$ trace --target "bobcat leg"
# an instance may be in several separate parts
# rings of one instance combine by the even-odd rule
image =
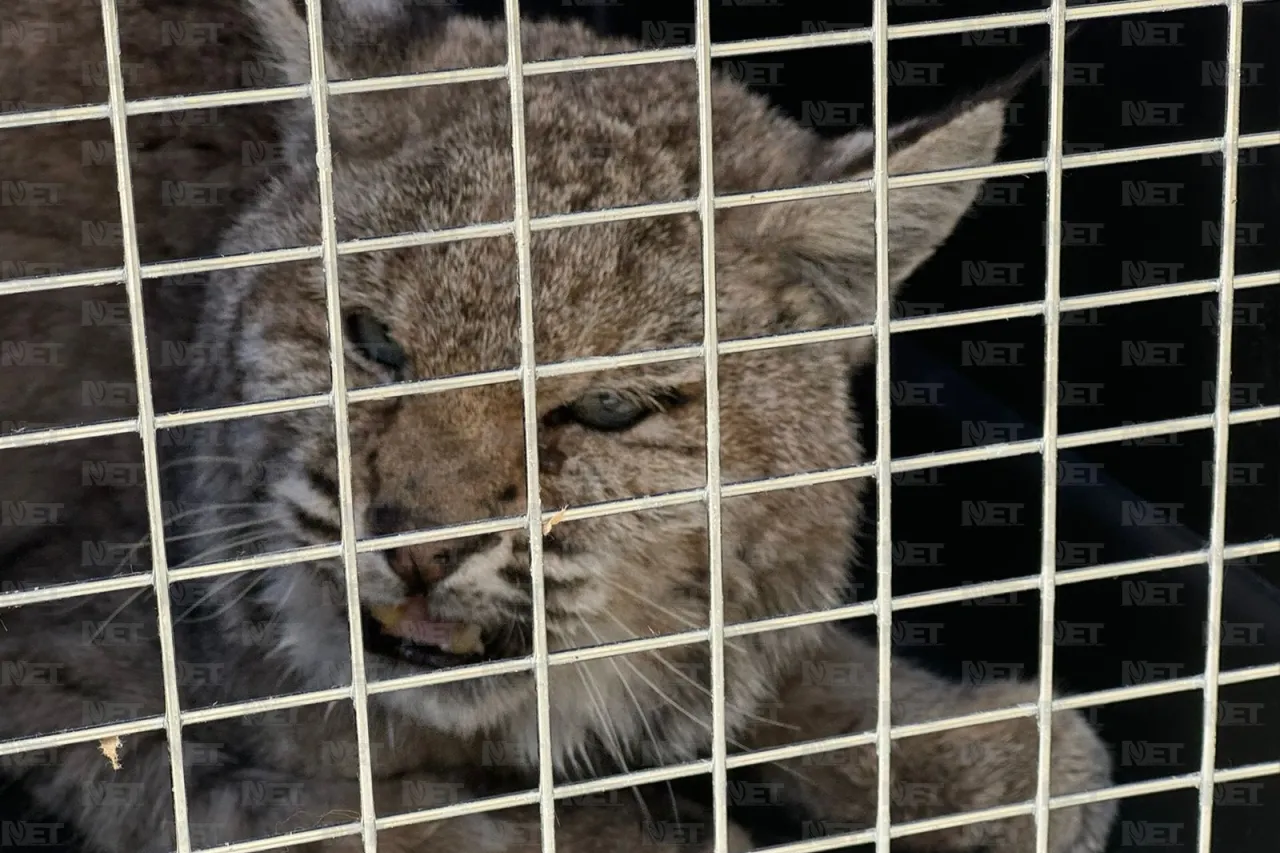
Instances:
[[[897,823],[1022,802],[1035,798],[1039,735],[1034,717],[1021,718],[894,740],[891,753],[891,821]],[[873,730],[876,724],[876,648],[871,644],[832,628],[820,657],[827,665],[824,677],[797,674],[780,695],[781,721],[800,730],[759,726],[749,736],[749,745],[759,748]],[[804,807],[813,819],[840,822],[835,832],[874,825],[877,799],[877,759],[874,745],[869,745],[761,767],[766,779],[780,785],[785,798]],[[1035,701],[1038,689],[1035,683],[1010,683],[971,687],[949,683],[906,662],[894,661],[891,675],[893,724],[920,723]],[[1062,794],[1091,790],[1109,785],[1111,762],[1104,745],[1080,715],[1072,712],[1053,714],[1051,793]],[[1034,819],[1026,816],[902,837],[894,843],[909,851],[967,851],[985,847],[993,853],[1028,853],[1034,846]],[[1111,802],[1051,811],[1049,845],[1051,853],[1097,853],[1103,849],[1116,809]]]

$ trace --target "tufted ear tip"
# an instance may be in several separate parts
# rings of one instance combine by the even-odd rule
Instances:
[[[1006,77],[954,102],[943,109],[890,127],[887,142],[890,175],[988,164],[994,160],[1001,143],[1006,112],[1011,101],[1044,66],[1045,57],[1037,56]],[[870,175],[873,169],[874,133],[866,128],[819,144],[817,156],[807,170],[809,180],[819,182],[843,180],[862,175]]]
[[[874,198],[865,191],[745,209],[728,219],[735,234],[749,250],[781,256],[840,323],[862,322],[874,315],[876,270]],[[888,132],[886,169],[891,176],[989,165],[995,160],[1002,141],[1008,102],[1036,69],[1037,64],[944,110],[894,126]],[[980,190],[981,179],[962,179],[919,186],[891,188],[888,198],[888,269],[891,286],[901,285],[951,235]],[[862,129],[835,139],[817,140],[797,154],[803,183],[811,184],[867,178],[874,173],[874,134]]]
[[[887,145],[889,175],[990,164],[994,160],[1002,140],[1006,113],[1012,92],[1002,86],[982,91],[976,96],[959,101],[940,111],[890,127]],[[818,148],[817,156],[807,170],[809,180],[819,182],[843,180],[871,175],[874,163],[874,136],[871,130],[860,130],[822,143]]]
[[[945,110],[895,126],[890,131],[886,169],[891,176],[989,165],[995,160],[1001,144],[1010,90],[1003,87],[982,92],[977,98],[966,99]],[[978,192],[981,181],[972,179],[890,190],[889,199],[890,275],[895,284],[903,280],[949,236]],[[843,244],[845,253],[874,251],[867,238],[873,232],[874,208],[870,192],[835,198],[824,205],[827,217],[811,219],[798,235],[801,243],[823,247],[817,254],[827,257],[839,256]],[[811,180],[820,182],[868,177],[873,173],[874,151],[871,133],[863,131],[822,143],[810,171]]]

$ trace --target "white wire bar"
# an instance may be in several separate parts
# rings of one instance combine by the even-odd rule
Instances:
[[[712,96],[712,46],[710,24],[710,0],[698,0],[695,13],[695,59],[698,95],[699,176],[699,209],[703,282],[703,365],[706,471],[705,501],[707,525],[709,598],[708,629],[712,722],[711,765],[713,833],[713,853],[728,853],[727,760],[727,732],[725,714],[725,632],[721,508],[722,486],[720,453],[721,447],[720,403],[718,381],[719,352],[718,347],[715,233],[715,208]]]
[[[979,583],[900,596],[891,601],[894,612],[1038,589],[1042,579],[1039,574],[1020,578]],[[1063,585],[1148,573],[1207,563],[1207,550],[1105,564],[1056,572],[1055,584]],[[181,720],[186,725],[334,701],[351,695],[347,688],[335,688],[182,712]],[[709,632],[702,629],[551,653],[547,663],[552,666],[675,647],[708,640]],[[528,671],[533,667],[528,657],[371,682],[369,694],[407,689],[502,673]],[[1,742],[0,755],[161,728],[163,717],[152,717],[104,726]],[[726,625],[725,636],[731,638],[807,624],[863,617],[874,614],[874,603],[860,603],[830,610]],[[1198,688],[1203,678],[1162,680],[1158,685],[1120,688],[1113,702]],[[1229,561],[1280,553],[1280,540],[1270,539],[1225,547],[1224,558]],[[1054,709],[1102,704],[1096,697],[1110,696],[1115,690],[1056,699]],[[1279,676],[1279,664],[1232,671],[1253,674],[1238,680],[1243,681]],[[132,577],[129,588],[149,585],[145,574]],[[1235,683],[1231,672],[1222,674],[1221,684]],[[38,596],[37,602],[51,599]]]
[[[380,830],[535,804],[538,800],[537,792],[530,791],[459,804],[421,812],[401,814],[376,820]],[[1199,772],[1113,787],[1081,794],[1054,797],[1048,807],[1055,809],[1192,788],[1203,783]],[[1016,817],[1033,813],[1035,803],[1027,802],[893,825],[890,834],[893,839],[964,825]],[[703,762],[650,772],[637,772],[570,786],[556,793],[558,799],[616,790],[630,786],[684,778],[708,771],[711,762]],[[355,822],[200,850],[195,853],[251,853],[356,834],[361,826]],[[861,830],[758,849],[758,853],[814,853],[872,841],[875,830]],[[1255,779],[1280,774],[1280,761],[1260,763],[1215,771],[1209,778],[1211,784]]]
[[[892,777],[891,700],[892,623],[891,448],[890,414],[892,409],[890,318],[892,308],[888,262],[889,185],[888,180],[888,0],[875,0],[872,12],[873,118],[873,153],[875,312],[874,320],[875,352],[876,457],[874,461],[877,503],[876,571],[877,582],[875,603],[877,655],[877,687],[875,744],[877,763],[877,801],[874,835],[876,853],[890,853]]]
[[[203,579],[226,574],[341,556],[340,544],[312,546],[174,569],[168,573],[172,582]],[[1059,448],[1076,448],[1213,428],[1213,414],[1208,414],[1058,435]],[[903,457],[890,461],[891,474],[1040,453],[1041,439],[1036,439]],[[150,584],[149,573],[140,573],[121,577],[0,593],[0,609],[134,588]],[[517,529],[524,524],[521,518],[513,517],[356,540],[358,553]],[[619,500],[543,513],[542,520],[572,521],[704,501],[704,489],[690,489],[659,495]],[[875,475],[874,462],[853,466],[726,484],[721,493],[727,498]],[[1280,404],[1231,411],[1227,420],[1232,425],[1264,422],[1280,418]],[[1261,540],[1262,544],[1280,540]]]
[[[536,401],[536,364],[531,249],[531,236],[525,131],[523,62],[519,4],[517,0],[506,0],[507,79],[510,96],[513,167],[514,218],[518,271],[521,352],[520,363],[526,474],[526,510],[524,523],[527,533],[531,572],[532,638],[532,656],[535,681],[539,804],[542,853],[555,853],[554,765],[551,745],[548,649],[545,604],[545,568],[543,558],[541,491],[539,473],[538,415]]]
[[[328,393],[159,415],[153,419],[158,430],[239,418],[292,412],[331,405]],[[19,430],[0,437],[0,451],[18,448],[138,432],[138,419],[116,419],[86,425]],[[518,375],[515,371],[505,370],[350,390],[348,401],[367,401],[475,387],[514,380]],[[1112,292],[1062,299],[1059,304],[1062,312],[1214,292],[1219,289],[1215,279],[1172,285],[1156,285],[1127,292]],[[538,366],[537,376],[590,373],[616,366],[638,366],[701,357],[703,348],[696,346],[571,361]],[[1043,303],[1035,302],[985,309],[967,310],[893,321],[888,325],[893,333],[1041,315]],[[869,336],[874,326],[860,325],[820,331],[722,342],[717,349],[720,354],[754,351]],[[1198,418],[1124,424],[1119,430],[1144,429],[1175,431],[1202,428]],[[1236,277],[1236,290],[1280,283],[1280,271]],[[1231,410],[1235,422],[1268,420],[1274,416],[1274,405]],[[1137,433],[1120,432],[1113,438],[1092,438],[1103,429],[1069,434],[1074,446],[1137,437]],[[1027,442],[988,447],[1024,447]],[[964,460],[949,458],[952,451],[940,465]],[[896,462],[927,457],[900,457]]]
[[[153,393],[151,386],[141,274],[128,139],[119,27],[116,0],[101,0],[101,8],[109,91],[109,117],[112,133],[121,219],[125,282],[131,329],[131,340],[137,386],[138,426],[143,452],[145,497],[151,544],[152,568],[150,574],[155,592],[163,690],[164,728],[168,750],[170,778],[173,798],[175,843],[178,853],[190,853],[190,840],[187,822],[186,787],[174,636],[164,532]]]
[[[1198,853],[1211,853],[1214,799],[1213,781],[1216,753],[1223,592],[1225,577],[1225,542],[1231,369],[1232,357],[1234,290],[1224,286],[1218,293],[1219,316],[1217,325],[1218,339],[1213,418],[1213,455],[1207,609],[1205,628],[1205,654],[1200,782],[1198,796]],[[1238,203],[1238,148],[1242,75],[1243,6],[1238,0],[1232,0],[1227,7],[1226,101],[1223,146],[1223,181],[1222,226],[1224,234],[1235,234]],[[1224,281],[1230,281],[1234,273],[1236,239],[1222,239],[1219,276]]]
[[[164,716],[159,715],[0,743],[0,756],[96,742],[104,738],[164,730]],[[327,703],[351,697],[349,688],[335,688],[324,691],[268,698],[182,712],[181,719],[184,726]],[[1055,699],[1053,711],[1080,709],[1198,690],[1206,683],[1203,674],[1114,688]],[[727,768],[733,769],[875,743],[876,734],[873,730],[736,754],[727,758]],[[892,738],[897,739],[1036,715],[1037,703],[1024,704],[891,728]],[[1234,685],[1280,677],[1280,663],[1253,666],[1219,673],[1219,685]],[[413,687],[474,677],[480,666],[413,677]],[[688,775],[710,769],[710,761],[699,761],[646,772],[663,773],[670,771]],[[501,663],[497,672],[515,672],[531,670],[530,658]],[[596,785],[596,781],[556,786],[557,797],[576,795],[581,785]],[[574,662],[553,653],[550,657],[551,666]],[[1037,578],[1033,577],[1021,589],[1036,589]],[[391,689],[402,689],[398,678]],[[379,683],[379,687],[393,685],[391,681]],[[705,641],[708,632],[702,631],[700,639]],[[621,774],[617,779],[631,779],[629,775]],[[386,691],[371,689],[371,693]]]
[[[1034,819],[1035,823],[1035,853],[1048,853],[1049,835],[1050,770],[1052,758],[1052,718],[1055,627],[1058,465],[1058,432],[1061,251],[1062,247],[1063,119],[1065,90],[1066,0],[1052,0],[1049,23],[1050,29],[1048,136],[1046,161],[1047,193],[1045,224],[1046,246],[1045,292],[1043,312],[1044,326],[1044,374],[1042,444],[1042,507],[1040,565],[1039,687],[1037,704],[1038,748]]]
[[[301,84],[190,95],[136,99],[127,103],[125,115],[130,116],[189,109],[222,108],[308,98],[310,85]],[[960,18],[889,26],[887,37],[891,40],[932,37],[989,29],[1031,26],[1050,23],[1052,12],[1048,9]],[[332,94],[348,94],[507,78],[507,69],[502,65],[329,82],[327,87]],[[712,44],[711,59],[735,56],[867,43],[872,40],[872,28],[851,28],[843,31],[744,40]],[[689,60],[695,57],[695,47],[675,47],[569,59],[532,61],[523,65],[523,76]],[[1223,6],[1234,0],[1122,0],[1115,2],[1067,8],[1066,22]],[[110,117],[107,105],[99,104],[0,113],[0,129],[104,119]],[[1265,2],[1269,0],[1242,0],[1245,4]]]
[[[325,44],[320,0],[305,0],[309,46],[312,105],[316,144],[316,158],[321,221],[321,252],[328,329],[332,406],[334,421],[339,504],[340,546],[346,596],[351,677],[351,698],[354,708],[357,752],[360,829],[365,853],[376,853],[377,847],[372,777],[372,753],[370,742],[367,680],[362,632],[356,629],[361,619],[352,479],[343,329],[341,307],[332,165],[332,146],[330,136]]]
[[[157,430],[239,418],[293,412],[330,405],[329,394],[317,394],[260,402],[155,415]],[[1059,312],[1072,312],[1215,292],[1221,287],[1220,279],[1215,278],[1061,298]],[[401,396],[435,393],[519,380],[518,368],[349,390],[349,402],[383,400]],[[703,357],[701,345],[537,364],[538,377],[561,376]],[[1037,301],[890,320],[891,334],[1042,315],[1044,302]],[[0,437],[0,450],[138,432],[137,419],[116,419],[84,425],[18,430]],[[875,326],[869,323],[806,332],[721,341],[717,348],[721,355],[873,336]],[[1233,288],[1239,290],[1280,284],[1280,270],[1234,276]]]
[[[280,263],[320,258],[320,246],[257,251],[224,256],[142,264],[142,278],[184,275],[270,263]],[[1067,154],[1062,157],[1063,170],[1220,152],[1224,141],[1221,137]],[[343,255],[513,234],[514,224],[511,220],[373,238],[358,238],[338,243],[338,252]],[[535,231],[664,215],[697,212],[697,200],[690,200],[533,217],[530,228]],[[856,179],[820,185],[722,195],[715,198],[716,209],[821,198],[870,191],[870,179]],[[1028,159],[987,165],[890,177],[889,189],[921,186],[963,180],[997,178],[1045,171],[1045,159]],[[0,282],[0,296],[42,290],[119,283],[124,274],[122,266],[81,272],[13,277]],[[1240,135],[1237,148],[1246,149],[1280,145],[1280,130]]]

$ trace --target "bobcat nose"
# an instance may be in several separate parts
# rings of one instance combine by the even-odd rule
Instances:
[[[499,539],[495,534],[419,544],[391,549],[385,553],[391,568],[403,579],[412,586],[424,584],[430,586],[441,582],[460,566],[467,557],[493,546]]]
[[[488,534],[406,546],[390,549],[384,552],[390,566],[399,576],[413,587],[429,586],[440,582],[457,569],[467,557],[493,546],[499,540],[496,534]],[[370,526],[373,533],[380,536],[406,532],[429,524],[417,525],[408,511],[397,505],[379,504],[371,508],[369,515]]]

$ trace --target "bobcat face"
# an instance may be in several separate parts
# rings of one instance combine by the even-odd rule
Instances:
[[[508,220],[515,213],[509,94],[505,80],[332,97],[333,188],[339,240]],[[517,368],[521,351],[518,253],[511,233],[339,257],[345,377],[349,388]],[[533,216],[697,198],[699,183],[697,91],[693,64],[665,64],[524,79],[529,209]],[[526,510],[525,427],[520,384],[507,382],[350,404],[354,525],[360,538],[522,515]],[[703,332],[702,246],[697,216],[680,214],[532,232],[533,341],[538,364],[701,344]],[[706,486],[706,389],[700,356],[643,366],[541,375],[535,384],[540,501],[548,511]],[[357,555],[369,676],[412,675],[477,659],[525,656],[531,649],[532,583],[524,528]],[[547,632],[552,651],[706,627],[710,602],[707,513],[700,501],[556,524],[543,538]],[[714,253],[719,337],[724,341],[863,322],[873,317],[872,199],[864,193],[718,212]],[[725,483],[852,465],[861,460],[847,395],[848,372],[868,354],[865,339],[721,354],[718,366],[720,462]],[[721,537],[725,618],[732,623],[819,609],[839,603],[857,517],[855,480],[724,498]],[[255,401],[328,391],[330,369],[324,280],[319,265],[292,265],[217,273],[201,334],[222,352],[201,379],[240,400]],[[710,734],[709,651],[702,643],[551,669],[553,739],[558,765],[596,743],[614,744],[618,756],[648,739],[674,758],[691,757]],[[822,141],[734,83],[717,78],[712,91],[715,186],[721,194],[850,178],[870,171],[869,135]],[[263,515],[283,520],[282,542],[298,546],[339,540],[338,468],[331,409],[315,408],[260,423],[247,419],[234,426],[237,455],[273,462]],[[535,751],[533,677],[521,672],[378,694],[376,700],[422,724],[462,735],[501,731]],[[403,39],[372,54],[333,38],[326,58],[330,78],[504,63],[503,25],[453,18],[419,35],[389,16],[381,20]],[[344,603],[323,591],[343,583],[336,561],[315,575],[274,575],[258,593],[288,625],[282,650],[303,675],[348,660]],[[300,156],[225,241],[227,251],[319,244],[322,235],[309,112],[301,112],[284,129]],[[998,145],[1003,105],[993,100],[896,131],[891,169],[901,172],[987,163]],[[890,270],[896,284],[931,254],[975,196],[976,182],[895,191],[891,197]],[[726,645],[729,736],[755,715],[811,638],[804,628],[736,638]],[[307,81],[306,33],[287,0],[250,3],[286,74]],[[525,60],[622,51],[632,47],[566,24],[525,23]],[[443,636],[466,625],[483,647],[446,651]],[[414,640],[377,621],[371,614],[399,606]]]

